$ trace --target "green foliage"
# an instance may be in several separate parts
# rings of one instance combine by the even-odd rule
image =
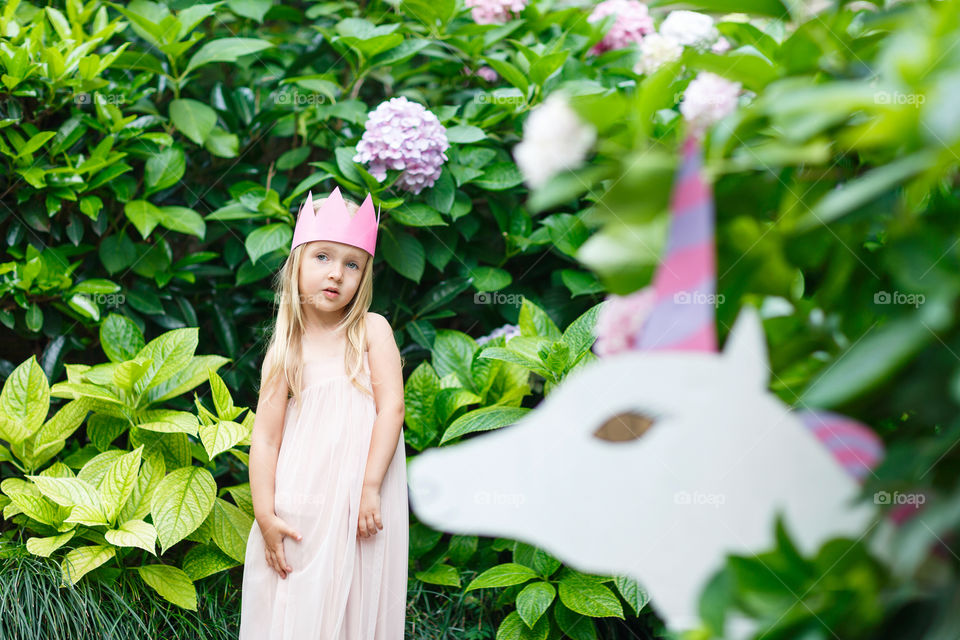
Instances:
[[[6,477],[0,484],[3,516],[34,535],[26,540],[26,550],[38,556],[62,555],[63,584],[75,584],[88,573],[98,571],[113,574],[134,567],[143,581],[169,602],[196,611],[197,605],[194,581],[242,563],[253,518],[248,485],[227,486],[240,508],[220,498],[212,471],[217,455],[228,451],[246,463],[248,454],[233,447],[248,444],[255,413],[234,405],[229,391],[215,371],[228,361],[224,357],[196,355],[197,329],[176,329],[146,343],[136,326],[122,316],[112,315],[100,326],[103,349],[114,361],[97,365],[67,365],[68,380],[51,385],[33,356],[16,368],[4,383],[0,400],[0,437],[11,445],[0,450],[3,459],[24,473],[22,477]],[[164,408],[165,403],[210,381],[215,412],[210,411],[196,398],[197,414]],[[185,555],[168,553],[183,540],[194,542]],[[51,397],[69,400],[47,419]],[[168,562],[151,562],[143,552],[151,555]],[[80,427],[89,442],[81,446]],[[124,436],[127,446],[114,444]],[[234,422],[246,411],[242,423]]]

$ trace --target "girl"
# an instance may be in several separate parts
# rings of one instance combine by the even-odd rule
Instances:
[[[404,416],[402,362],[391,328],[383,316],[368,312],[372,297],[372,266],[379,218],[374,218],[371,195],[359,207],[335,190],[315,206],[310,193],[299,213],[290,254],[274,281],[280,301],[274,330],[265,358],[249,457],[250,484],[255,518],[247,541],[242,588],[240,640],[402,640],[404,632],[408,562],[408,504],[402,426]]]

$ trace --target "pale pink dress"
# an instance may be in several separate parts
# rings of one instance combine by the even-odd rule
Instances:
[[[305,361],[303,374],[302,409],[297,411],[292,397],[288,402],[276,471],[275,512],[303,536],[300,542],[286,536],[283,543],[286,562],[292,569],[284,579],[266,563],[263,538],[256,520],[249,531],[243,573],[239,640],[402,640],[404,633],[408,570],[408,503],[405,458],[402,431],[381,487],[381,512],[383,528],[367,539],[357,534],[360,495],[376,412],[375,401],[350,383],[341,356]],[[364,371],[359,381],[370,389],[369,360],[364,352]]]

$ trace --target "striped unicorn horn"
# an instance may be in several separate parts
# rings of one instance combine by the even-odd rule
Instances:
[[[714,206],[711,191],[704,181],[702,173],[703,153],[700,139],[694,135],[686,137],[682,150],[682,162],[674,182],[670,203],[670,218],[667,244],[663,260],[658,267],[653,280],[654,306],[643,327],[638,348],[642,350],[684,350],[717,351],[715,320],[716,280],[714,227]]]

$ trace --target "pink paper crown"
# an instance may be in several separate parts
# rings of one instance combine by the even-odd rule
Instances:
[[[355,215],[351,216],[340,192],[339,187],[335,187],[315,214],[312,198],[312,192],[308,191],[308,196],[299,211],[291,247],[291,251],[299,245],[318,240],[339,242],[363,249],[373,257],[376,243],[380,216],[378,211],[374,219],[372,196],[368,194]]]

